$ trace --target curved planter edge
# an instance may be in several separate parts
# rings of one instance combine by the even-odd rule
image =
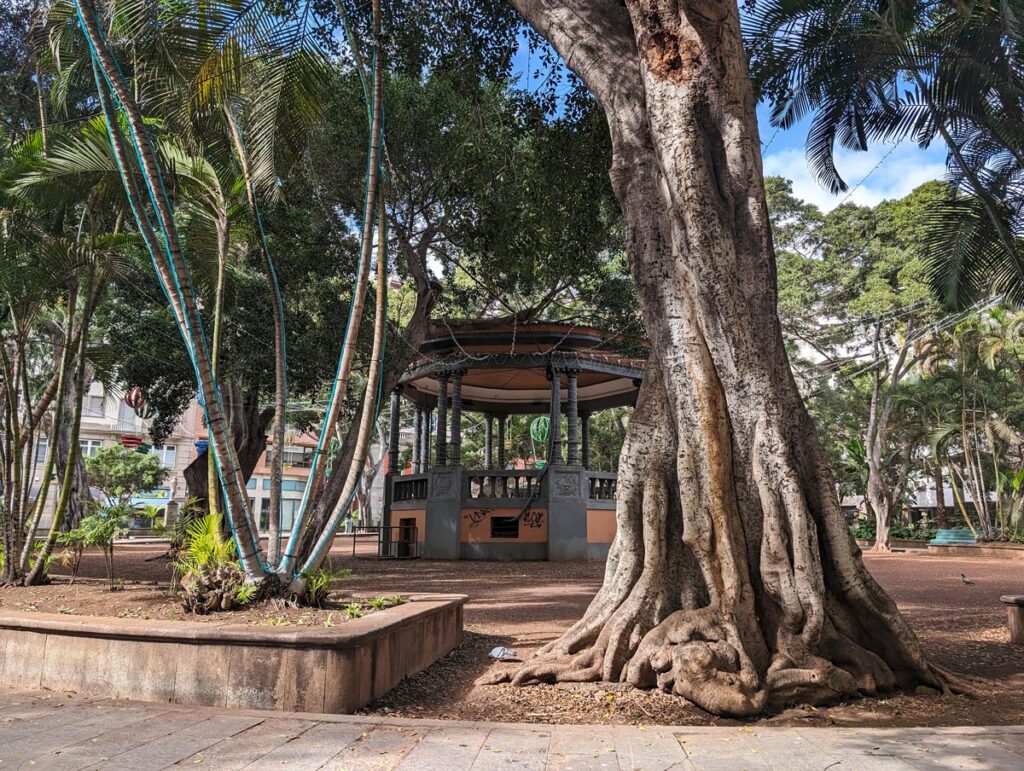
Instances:
[[[462,638],[465,595],[418,595],[401,605],[331,627],[287,628],[189,622],[147,621],[37,613],[0,613],[0,686],[71,691],[93,696],[233,708],[312,712],[348,713],[385,694],[401,680],[424,669],[458,645]]]

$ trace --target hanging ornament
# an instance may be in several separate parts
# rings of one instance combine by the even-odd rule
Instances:
[[[530,434],[532,439],[537,442],[543,442],[547,441],[550,432],[551,422],[549,417],[545,416],[541,416],[534,419],[530,425]]]
[[[148,420],[154,417],[158,411],[150,404],[144,402],[141,406],[135,408],[135,412],[137,416],[144,420]]]
[[[125,393],[124,400],[128,406],[137,411],[146,403],[145,398],[140,387],[136,386],[133,386]]]

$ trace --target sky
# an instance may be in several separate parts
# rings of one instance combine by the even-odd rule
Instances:
[[[909,138],[896,146],[879,144],[872,145],[866,152],[838,151],[836,155],[837,168],[851,189],[858,186],[850,192],[834,196],[817,182],[806,160],[804,145],[810,121],[806,120],[786,131],[779,131],[763,155],[764,174],[790,178],[796,196],[827,211],[847,199],[859,205],[873,206],[883,200],[903,197],[925,182],[943,177],[945,168],[945,153],[940,142],[923,151]],[[776,131],[770,124],[768,107],[762,104],[757,111],[762,141],[768,142]]]

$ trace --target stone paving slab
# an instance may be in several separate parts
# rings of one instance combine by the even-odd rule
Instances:
[[[0,771],[7,768],[44,769],[124,769],[152,771],[165,768],[232,769],[291,769],[353,771],[546,771],[758,771],[762,769],[785,771],[887,771],[942,770],[1024,771],[1024,726],[917,728],[818,728],[700,727],[510,724],[231,710],[85,698],[50,692],[0,689]]]

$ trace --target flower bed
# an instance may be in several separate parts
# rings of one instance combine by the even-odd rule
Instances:
[[[26,611],[0,612],[0,641],[6,653],[0,666],[0,686],[71,691],[96,696],[240,708],[339,713],[351,712],[388,692],[399,680],[421,671],[454,648],[462,638],[464,595],[413,595],[406,601],[335,625],[231,623],[233,614],[221,614],[227,623],[154,620]]]

